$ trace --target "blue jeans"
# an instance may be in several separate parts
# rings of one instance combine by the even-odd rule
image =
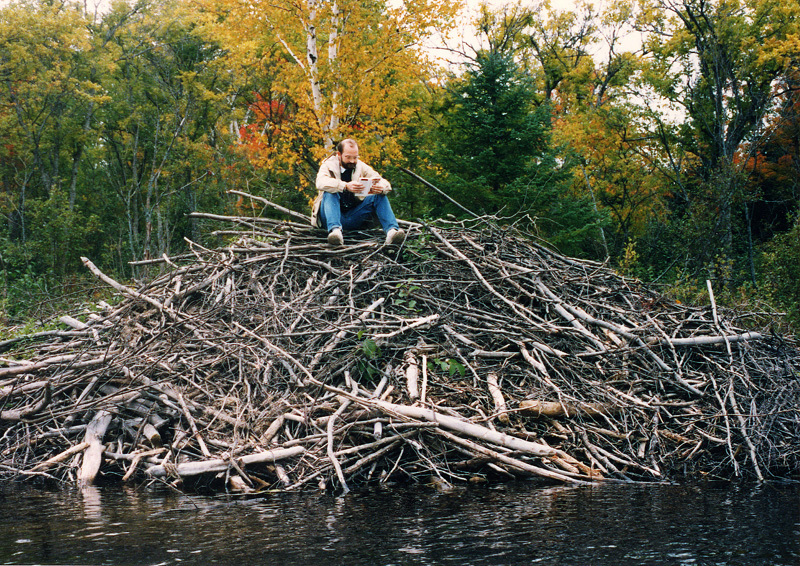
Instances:
[[[340,228],[344,230],[359,230],[375,213],[385,233],[394,228],[400,228],[392,210],[387,196],[382,194],[376,195],[369,195],[354,208],[342,213],[340,206],[341,193],[331,193],[325,192],[320,207],[320,217],[323,227],[330,231],[336,228]]]

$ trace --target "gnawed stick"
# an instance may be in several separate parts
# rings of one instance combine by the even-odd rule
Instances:
[[[345,494],[349,492],[349,490],[341,467],[334,451],[334,426],[336,418],[342,414],[350,404],[350,399],[345,399],[327,422],[327,454],[335,470],[341,486]]]
[[[174,466],[154,465],[146,470],[146,474],[152,477],[166,477],[174,473],[181,477],[186,477],[209,473],[215,473],[227,470],[230,465],[229,460],[221,459],[211,459],[202,461],[181,463]],[[241,465],[248,465],[262,463],[269,463],[297,456],[305,452],[305,448],[301,446],[289,447],[291,448],[269,450],[244,456],[236,460]]]
[[[34,405],[28,406],[20,409],[0,411],[0,421],[21,421],[33,416],[42,411],[50,404],[51,398],[51,389],[48,381],[45,385],[45,390],[43,398],[39,402]]]
[[[125,474],[122,479],[123,482],[127,482],[131,478],[135,472],[140,461],[144,458],[155,456],[161,453],[165,450],[163,447],[143,452],[138,452],[134,454],[132,459],[131,464],[128,470]]]
[[[272,441],[283,426],[285,420],[285,416],[281,415],[274,420],[263,434],[259,440],[263,444],[267,445]]]
[[[163,304],[150,296],[125,286],[106,275],[99,269],[86,257],[81,257],[82,262],[94,275],[107,284],[125,295],[130,296],[147,303],[155,307],[160,311],[172,314],[171,309],[165,309]]]
[[[751,438],[747,431],[747,428],[745,420],[738,406],[735,396],[735,392],[733,388],[733,383],[732,380],[728,395],[728,399],[735,415],[739,423],[741,433],[748,447],[750,457],[754,470],[759,481],[764,481],[764,477],[761,471],[756,450]]]
[[[310,217],[276,204],[262,197],[257,196],[244,192],[236,190],[228,190],[227,193],[249,198],[271,207],[280,212],[294,217],[307,223],[311,221]]]
[[[429,316],[412,319],[403,319],[402,323],[407,323],[407,325],[391,332],[376,334],[371,337],[380,345],[388,339],[392,338],[410,330],[418,328],[422,326],[430,326],[440,318],[440,314],[434,314]]]
[[[64,461],[73,455],[82,451],[89,447],[90,443],[85,441],[83,441],[52,457],[34,466],[31,471],[35,472],[42,471],[56,464]]]
[[[192,433],[199,445],[204,456],[207,458],[212,457],[200,433],[195,421],[190,412],[183,395],[178,392],[178,399],[183,413],[191,429]]]
[[[713,335],[703,336],[697,336],[685,338],[676,338],[662,339],[661,342],[665,344],[670,344],[673,346],[700,346],[760,340],[764,338],[763,334],[756,332],[746,332],[740,334],[711,336]]]
[[[45,369],[58,364],[68,364],[70,368],[79,368],[88,367],[101,364],[108,361],[108,355],[104,355],[100,357],[83,360],[79,360],[83,356],[82,352],[77,354],[72,354],[52,357],[35,363],[30,363],[4,368],[0,368],[0,377],[10,376],[25,373],[32,373],[42,369]]]
[[[504,424],[509,424],[510,422],[507,412],[506,402],[499,385],[497,375],[495,372],[489,372],[487,376],[487,385],[494,402],[497,419]]]
[[[412,401],[419,398],[418,377],[419,379],[419,367],[415,356],[412,351],[408,351],[405,355],[406,370],[405,371],[407,389],[409,397]]]
[[[549,401],[531,400],[524,400],[519,403],[519,411],[522,415],[536,418],[543,417],[556,418],[563,417],[572,418],[580,415],[585,416],[590,416],[609,415],[617,412],[620,408],[596,403],[587,403],[573,404]]]
[[[588,483],[591,478],[581,479],[553,470],[536,466],[483,446],[479,444],[443,430],[438,432],[451,441],[466,447],[475,452],[489,457],[510,467],[529,474],[569,483]]]
[[[74,329],[79,330],[83,330],[88,326],[84,323],[68,315],[62,315],[58,320],[62,323]]]
[[[396,447],[401,441],[400,436],[390,438],[391,442],[378,450],[358,460],[354,463],[350,465],[344,470],[346,474],[351,474],[366,465],[376,460]]]

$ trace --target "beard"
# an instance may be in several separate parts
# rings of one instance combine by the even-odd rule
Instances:
[[[348,163],[342,162],[342,167],[344,167],[346,169],[353,170],[356,168],[356,164],[355,162],[351,163]]]

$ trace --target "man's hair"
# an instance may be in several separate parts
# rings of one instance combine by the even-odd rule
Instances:
[[[358,147],[357,142],[351,138],[347,138],[340,141],[336,146],[337,153],[342,153],[346,147],[351,147],[353,146]]]

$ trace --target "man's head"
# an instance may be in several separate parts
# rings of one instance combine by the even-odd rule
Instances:
[[[337,152],[341,166],[347,169],[355,169],[358,158],[358,146],[355,140],[347,138],[341,141],[337,145]]]

